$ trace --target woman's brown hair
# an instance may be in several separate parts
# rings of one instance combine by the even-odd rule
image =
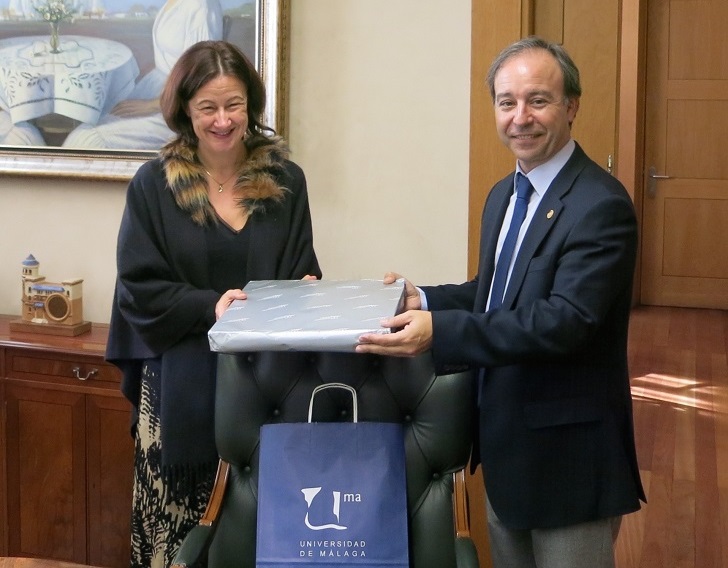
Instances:
[[[246,86],[247,96],[248,131],[250,135],[275,134],[274,130],[261,122],[266,100],[264,84],[254,66],[238,47],[226,41],[202,41],[191,46],[179,58],[172,69],[160,97],[160,107],[166,123],[182,142],[195,147],[197,140],[188,111],[189,102],[199,89],[216,77],[223,76],[235,77]]]

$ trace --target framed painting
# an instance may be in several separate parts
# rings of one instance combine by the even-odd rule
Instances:
[[[72,176],[111,180],[129,180],[143,162],[153,157],[171,134],[159,112],[158,96],[175,59],[191,44],[202,39],[225,39],[239,46],[255,65],[266,86],[266,109],[263,122],[285,136],[287,120],[289,0],[81,0],[0,0],[0,173],[44,177]],[[43,13],[60,9],[68,12],[49,16],[60,21],[50,23]]]

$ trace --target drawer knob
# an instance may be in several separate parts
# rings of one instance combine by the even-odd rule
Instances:
[[[72,368],[75,378],[80,380],[85,381],[93,377],[98,373],[98,369],[95,368],[88,372],[85,376],[81,376],[81,368],[77,366]]]

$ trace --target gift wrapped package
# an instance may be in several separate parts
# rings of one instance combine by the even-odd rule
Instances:
[[[386,285],[380,280],[259,280],[249,282],[244,289],[247,300],[235,300],[208,332],[210,348],[217,352],[277,351],[327,351],[354,352],[359,336],[365,333],[389,334],[391,329],[380,327],[382,318],[394,316],[402,310],[404,303],[404,279]]]

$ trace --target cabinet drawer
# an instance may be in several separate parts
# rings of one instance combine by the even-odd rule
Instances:
[[[33,380],[46,380],[68,382],[82,382],[98,386],[109,385],[118,385],[120,378],[120,374],[117,368],[96,357],[72,356],[61,354],[37,353],[27,350],[17,350],[9,349],[6,354],[6,376],[10,378],[17,378]]]

